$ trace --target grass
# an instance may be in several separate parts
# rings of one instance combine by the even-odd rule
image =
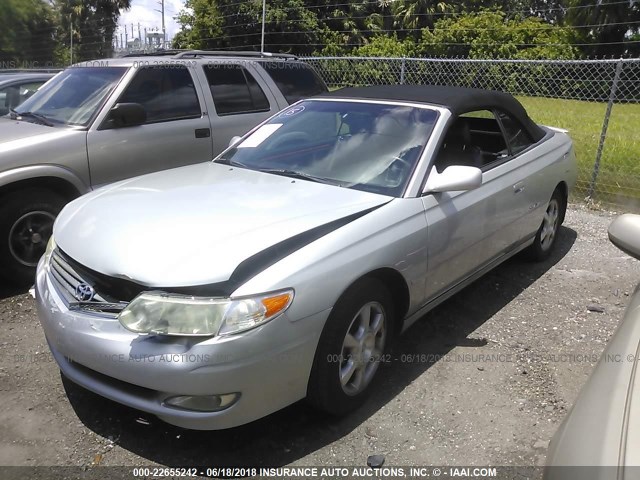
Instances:
[[[640,104],[615,104],[612,109],[595,189],[595,200],[604,203],[640,208],[640,142],[637,135],[640,130]],[[518,97],[533,120],[540,124],[567,129],[574,142],[579,168],[578,183],[576,187],[576,196],[584,197],[587,193],[590,182],[606,109],[605,103],[530,97]]]

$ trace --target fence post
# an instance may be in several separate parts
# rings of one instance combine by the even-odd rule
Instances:
[[[401,62],[400,82],[401,85],[404,84],[405,70],[405,62],[406,60],[404,56],[403,55]]]
[[[594,166],[588,191],[587,198],[593,198],[595,190],[596,182],[600,168],[600,164],[608,127],[613,104],[615,99],[619,80],[623,65],[623,59],[620,59],[617,63],[614,77],[608,101],[596,155]]]

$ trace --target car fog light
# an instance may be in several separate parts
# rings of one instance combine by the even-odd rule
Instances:
[[[188,410],[204,412],[215,412],[223,410],[229,407],[236,402],[239,397],[239,393],[231,393],[231,394],[196,396],[183,395],[170,397],[163,402],[168,406],[185,410]]]

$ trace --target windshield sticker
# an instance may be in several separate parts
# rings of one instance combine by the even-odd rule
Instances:
[[[305,106],[301,105],[290,108],[281,114],[280,113],[280,117],[287,117],[295,115],[305,110]]]
[[[283,124],[267,124],[260,127],[242,142],[237,148],[254,148],[258,146],[265,140],[271,136],[276,130],[280,128]]]

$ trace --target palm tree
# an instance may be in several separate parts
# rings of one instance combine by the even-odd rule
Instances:
[[[449,10],[449,5],[443,1],[433,0],[395,0],[392,5],[392,9],[395,16],[397,25],[402,28],[417,31],[416,29],[426,28],[424,27],[432,28],[435,22],[436,17],[438,13],[442,13]]]
[[[591,43],[595,44],[583,49],[588,56],[625,56],[630,46],[625,44],[631,35],[638,32],[638,22],[640,18],[640,6],[637,2],[633,1],[623,3],[618,0],[600,0],[596,2],[592,0],[571,0],[566,17],[566,23],[577,27],[585,43]]]

